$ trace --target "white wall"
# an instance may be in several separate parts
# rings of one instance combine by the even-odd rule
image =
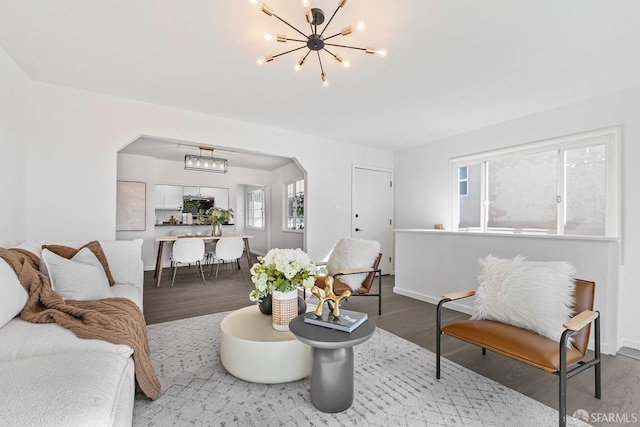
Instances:
[[[26,207],[27,203],[26,182],[25,178],[27,131],[26,120],[28,116],[28,97],[30,84],[29,80],[3,49],[0,48],[0,180],[0,199],[2,203],[0,210],[0,246],[12,247],[25,240],[27,230]],[[46,220],[46,206],[39,206],[40,220]]]
[[[587,239],[576,237],[565,238],[553,236],[489,235],[477,233],[459,233],[431,230],[397,230],[396,235],[396,272],[394,292],[436,304],[445,293],[477,287],[478,259],[492,254],[500,258],[512,258],[518,255],[526,256],[528,261],[567,261],[577,269],[576,277],[596,282],[595,309],[601,311],[602,352],[613,355],[617,350],[618,322],[617,313],[619,292],[618,285],[619,241],[610,239]],[[449,303],[447,307],[468,313],[472,312],[473,297]]]
[[[309,194],[313,194],[307,205],[307,250],[315,260],[329,252],[337,240],[350,232],[350,212],[335,212],[332,207],[338,204],[350,206],[350,186],[343,184],[350,181],[351,165],[355,162],[390,168],[393,164],[393,153],[385,150],[371,149],[240,122],[32,81],[31,95],[30,134],[27,153],[30,162],[26,182],[27,199],[24,212],[28,226],[26,236],[43,239],[112,239],[116,237],[115,227],[117,164],[117,151],[142,135],[155,136],[218,146],[222,140],[225,146],[288,157],[295,157],[308,173],[307,186]],[[78,197],[82,197],[83,205],[92,207],[89,213],[76,211]],[[56,206],[48,212],[44,221],[42,206]],[[327,165],[331,165],[331,174],[326,173]]]
[[[283,230],[283,222],[285,205],[284,194],[284,184],[305,177],[304,171],[299,168],[295,163],[290,163],[272,172],[270,206],[269,208],[270,214],[268,218],[271,230],[271,247],[276,248],[305,248],[304,237],[304,233],[299,231],[291,231]],[[315,198],[316,194],[307,192],[304,199],[307,201],[311,198]]]
[[[404,151],[395,153],[395,175],[396,183],[395,204],[396,228],[433,228],[434,224],[441,223],[451,230],[451,203],[449,158],[607,127],[622,125],[623,134],[622,155],[622,217],[621,262],[619,270],[619,313],[602,313],[609,317],[619,316],[618,345],[640,349],[640,312],[637,308],[640,300],[640,288],[638,280],[640,276],[640,220],[640,194],[635,183],[640,181],[640,169],[637,165],[640,155],[640,88],[637,87],[488,127]],[[455,256],[455,248],[450,248],[450,256]],[[608,283],[603,286],[613,286],[616,284]]]

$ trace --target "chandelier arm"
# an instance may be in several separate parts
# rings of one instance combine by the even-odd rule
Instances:
[[[330,46],[345,48],[349,48],[350,49],[366,51],[366,48],[350,46],[337,44],[325,43],[325,45]]]
[[[320,55],[320,51],[316,51],[318,57],[319,63],[321,69],[321,73],[325,73],[324,72],[322,61]]]
[[[338,6],[334,12],[329,20],[324,27],[324,28],[320,34],[321,37],[322,35],[328,27],[332,20],[335,16],[340,8],[340,6]]]
[[[286,38],[287,41],[292,41],[304,43],[307,43],[307,40],[303,40],[290,38]]]
[[[309,55],[311,53],[311,49],[310,48],[303,58],[303,60],[307,60],[306,59]]]
[[[338,36],[342,34],[341,32],[327,37],[324,37],[324,39],[325,41]]]
[[[280,53],[281,54],[273,55],[274,60],[277,57],[282,56],[289,53],[296,51],[297,51],[306,47],[306,45],[304,45],[297,48],[284,52]]]
[[[336,54],[335,54],[327,49],[325,48],[322,49],[325,51],[336,59],[337,59],[337,58]]]
[[[307,38],[307,35],[302,32],[292,25],[290,24],[286,21],[275,14],[272,15],[288,26],[300,34],[304,37]]]

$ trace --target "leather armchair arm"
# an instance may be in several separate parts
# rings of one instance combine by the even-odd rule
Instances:
[[[370,267],[368,268],[352,269],[339,271],[338,273],[333,276],[343,275],[346,275],[364,273],[369,273],[375,271],[377,271]]]
[[[475,295],[477,287],[473,289],[470,289],[452,292],[443,295],[443,298],[446,299],[451,300],[455,300],[468,297]]]
[[[584,310],[584,311],[573,317],[563,324],[563,327],[569,330],[576,331],[580,330],[589,324],[594,320],[599,317],[599,313],[594,311],[588,310]]]

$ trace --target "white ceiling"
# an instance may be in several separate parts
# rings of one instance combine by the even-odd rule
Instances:
[[[293,48],[292,44],[266,43],[261,36],[266,32],[294,35],[293,31],[246,0],[110,0],[6,0],[0,2],[0,44],[31,79],[246,121],[356,144],[399,150],[613,91],[640,84],[640,0],[351,0],[337,13],[326,34],[337,33],[340,28],[365,19],[368,31],[336,40],[340,43],[388,48],[390,54],[385,59],[355,51],[335,49],[353,65],[347,70],[325,55],[324,62],[331,86],[323,89],[317,59],[311,58],[298,74],[292,68],[301,55],[298,51],[258,67],[255,58]],[[307,29],[299,0],[268,0],[276,13],[302,29]],[[329,17],[338,3],[334,0],[312,0],[313,5],[324,9]]]
[[[198,146],[180,141],[143,136],[132,143],[120,151],[121,153],[154,157],[154,158],[164,160],[183,162],[186,154],[209,156],[227,159],[229,168],[245,168],[271,171],[294,161],[290,158],[287,158],[235,149],[226,147],[206,147],[214,149],[213,153],[206,150],[200,150]]]

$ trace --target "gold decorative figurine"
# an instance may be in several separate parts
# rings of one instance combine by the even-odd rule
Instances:
[[[333,288],[334,280],[332,276],[326,276],[325,283],[324,295],[321,295],[321,289],[316,286],[311,287],[311,293],[318,298],[319,302],[314,314],[318,317],[322,317],[324,301],[326,301],[329,307],[332,311],[333,316],[337,318],[340,316],[339,305],[341,301],[350,297],[351,295],[351,291],[347,290],[343,292],[340,296],[335,295]]]

